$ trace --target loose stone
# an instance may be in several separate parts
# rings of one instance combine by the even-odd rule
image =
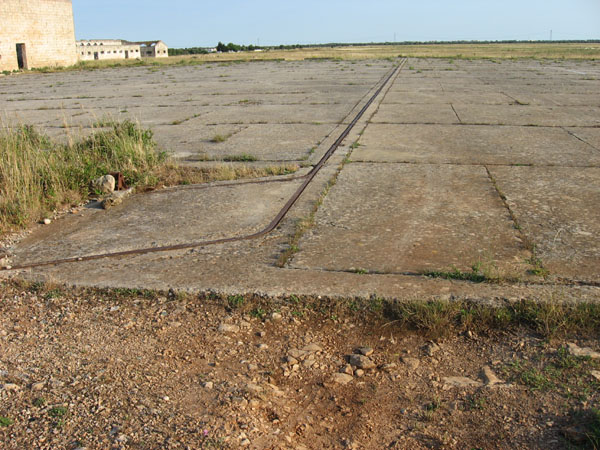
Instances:
[[[595,351],[588,347],[582,348],[578,346],[574,343],[568,343],[567,346],[570,353],[575,356],[582,357],[589,357],[593,359],[600,359],[600,353]]]
[[[349,375],[353,375],[354,373],[354,372],[351,365],[350,364],[346,364],[340,371],[340,373],[344,373]]]
[[[236,333],[240,330],[239,326],[231,324],[222,323],[217,330],[222,333]]]
[[[357,351],[358,353],[368,357],[369,356],[371,356],[374,352],[374,350],[370,347],[361,347],[357,349]]]
[[[34,391],[38,391],[42,390],[45,386],[45,382],[36,382],[31,385],[31,389]]]
[[[305,352],[309,352],[311,353],[318,352],[322,351],[322,347],[316,344],[312,343],[303,348],[302,350]]]
[[[437,352],[441,349],[440,348],[437,344],[433,342],[430,342],[425,345],[423,349],[426,355],[431,357],[432,356]]]
[[[362,369],[371,369],[376,366],[374,362],[369,358],[363,355],[352,354],[348,356],[348,360],[349,364],[355,367]]]
[[[469,387],[478,387],[482,386],[482,383],[465,377],[444,377],[443,380],[444,384],[448,387],[456,387],[460,388]]]
[[[411,357],[404,357],[400,360],[411,370],[415,370],[419,367],[420,363],[419,359]]]
[[[115,178],[111,175],[106,175],[92,181],[91,186],[92,190],[101,192],[103,194],[111,194],[115,189],[116,182]]]
[[[353,376],[345,373],[334,373],[332,377],[332,381],[338,384],[345,385],[349,383],[349,382],[353,380]]]
[[[489,366],[484,366],[482,370],[482,376],[484,381],[486,385],[491,386],[504,383],[503,380],[499,379],[491,369]]]

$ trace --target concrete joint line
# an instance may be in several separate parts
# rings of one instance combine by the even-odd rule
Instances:
[[[577,135],[573,132],[569,130],[564,127],[561,127],[563,130],[571,136],[593,148],[595,150],[600,152],[600,149],[596,147],[582,138]]]
[[[530,240],[524,233],[514,212],[508,203],[506,196],[502,192],[499,187],[497,181],[491,172],[488,166],[484,165],[486,172],[491,183],[493,187],[507,211],[510,217],[513,222],[513,226],[519,235],[523,243],[524,248],[530,251],[534,248],[534,244]]]

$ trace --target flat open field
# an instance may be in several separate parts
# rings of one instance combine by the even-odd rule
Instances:
[[[219,62],[262,61],[280,60],[285,61],[301,61],[313,59],[360,60],[383,59],[400,57],[423,58],[484,59],[512,59],[529,58],[549,60],[571,59],[594,60],[600,59],[600,43],[537,43],[448,44],[382,45],[353,45],[329,47],[308,47],[297,49],[272,49],[256,52],[216,53],[201,55],[181,55],[163,59],[88,61],[69,69],[95,69],[100,68],[145,65],[143,66],[192,65]]]

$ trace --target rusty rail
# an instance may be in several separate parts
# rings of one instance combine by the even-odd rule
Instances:
[[[304,179],[303,183],[294,193],[275,217],[265,228],[255,233],[243,236],[179,244],[168,246],[145,248],[85,256],[30,263],[13,266],[9,269],[5,268],[2,270],[18,270],[69,263],[98,260],[108,258],[114,258],[126,256],[182,250],[219,244],[256,239],[271,233],[281,222],[321,169],[339,147],[367,110],[394,76],[399,73],[406,62],[404,58],[384,79],[379,87],[350,123],[308,174],[301,176],[288,178],[281,181],[290,181],[296,179]]]

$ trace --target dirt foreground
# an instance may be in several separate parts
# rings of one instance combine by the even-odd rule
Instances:
[[[81,449],[220,448],[291,449],[344,448],[358,449],[407,448],[595,448],[586,413],[598,403],[599,360],[572,355],[587,346],[597,347],[597,340],[544,339],[528,330],[450,333],[437,338],[401,328],[378,313],[376,303],[368,312],[351,303],[334,308],[294,298],[269,303],[232,296],[226,299],[135,291],[98,291],[68,290],[7,282],[2,286],[0,301],[0,440],[4,449]]]

